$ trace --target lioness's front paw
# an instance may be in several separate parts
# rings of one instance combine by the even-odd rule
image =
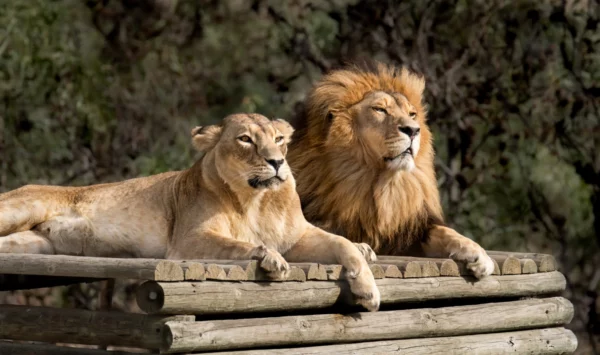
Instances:
[[[288,276],[290,268],[287,262],[280,253],[274,250],[267,248],[263,246],[259,246],[255,254],[260,261],[260,267],[266,271],[268,277],[274,279],[284,279]]]
[[[347,271],[346,276],[347,281],[349,282],[350,288],[355,298],[356,302],[370,311],[376,311],[379,309],[381,296],[372,273],[370,269],[367,267],[361,269],[359,273]]]
[[[476,278],[480,279],[490,275],[494,272],[494,263],[492,259],[488,256],[484,249],[478,246],[476,247],[470,246],[466,248],[460,252],[450,256],[455,260],[465,263],[468,270],[470,270]]]
[[[365,258],[367,262],[372,262],[377,260],[377,257],[375,253],[369,245],[365,243],[353,243],[358,249]]]

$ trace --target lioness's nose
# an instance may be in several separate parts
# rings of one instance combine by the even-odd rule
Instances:
[[[279,167],[284,163],[284,160],[282,159],[277,160],[273,159],[266,159],[267,162],[274,167],[275,171],[278,171]]]
[[[418,127],[406,126],[398,126],[398,130],[406,134],[411,138],[413,138],[420,133],[420,128]]]

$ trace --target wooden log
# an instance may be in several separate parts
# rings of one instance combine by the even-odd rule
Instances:
[[[538,268],[538,272],[548,272],[557,270],[557,264],[555,259],[552,255],[536,253],[509,252],[498,251],[488,251],[489,255],[507,256],[511,256],[522,259],[530,259],[534,260]]]
[[[304,283],[276,283],[262,284],[246,282],[234,283],[212,282],[188,282],[170,283],[149,281],[138,287],[136,297],[139,307],[147,313],[178,314],[206,314],[292,310],[323,308],[331,306],[338,302],[354,303],[349,298],[350,293],[345,281],[308,281]],[[536,296],[565,290],[566,281],[563,275],[558,272],[529,275],[505,275],[477,280],[472,277],[456,278],[442,277],[432,278],[386,279],[376,280],[383,304],[401,303],[454,298],[512,297]]]
[[[383,279],[385,276],[385,272],[383,268],[379,265],[375,264],[369,264],[370,269],[375,279]]]
[[[0,291],[23,290],[49,287],[64,286],[75,284],[97,282],[105,280],[106,279],[92,278],[68,277],[29,275],[7,274],[0,274]]]
[[[0,339],[4,339],[58,343],[71,343],[106,346],[110,345],[136,347],[151,349],[156,349],[160,348],[164,322],[171,320],[184,321],[193,321],[196,317],[190,316],[178,316],[170,317],[150,316],[142,314],[130,314],[118,312],[98,311],[92,311],[77,309],[66,309],[5,305],[0,305]]]
[[[205,266],[205,278],[208,280],[224,280],[227,278],[227,274],[225,270],[219,265],[213,264],[209,264]]]
[[[535,262],[531,259],[520,259],[521,271],[522,274],[533,274],[538,272],[538,268]]]
[[[516,275],[521,274],[521,265],[520,260],[516,258],[511,256],[501,255],[491,255],[490,257],[497,262],[500,266],[500,270],[502,275]]]
[[[37,344],[17,343],[2,341],[0,341],[0,354],[13,355],[131,355],[131,352],[113,351],[109,351],[94,349],[76,347],[58,346],[46,344]]]
[[[183,270],[179,262],[167,260],[153,259],[131,259],[52,255],[26,254],[3,254],[0,260],[0,274],[13,274],[32,275],[77,277],[106,279],[107,278],[118,278],[163,281],[179,281],[184,280]]]
[[[168,321],[164,327],[165,341],[160,351],[171,353],[276,347],[295,345],[330,344],[392,339],[420,338],[488,333],[559,326],[567,324],[572,320],[574,310],[573,306],[566,298],[557,297],[545,299],[536,299],[441,308],[431,308],[361,313],[344,316],[340,314],[327,314],[249,319],[221,320],[194,322]]]
[[[518,331],[499,333],[417,339],[390,340],[338,345],[332,345],[309,347],[261,350],[230,351],[210,353],[214,355],[222,355],[226,354],[237,355],[326,355],[332,354],[341,355],[401,354],[427,355],[434,354],[460,355],[467,354],[490,355],[513,354],[559,355],[566,354],[573,354],[577,348],[577,339],[572,331],[562,328],[548,328],[541,329]]]
[[[384,270],[384,274],[385,278],[403,278],[402,272],[399,269],[396,265],[384,264],[380,264],[381,266]]]
[[[192,281],[197,281],[206,280],[205,272],[206,272],[204,265],[200,263],[192,262],[193,263],[189,263],[183,268],[184,270],[184,274],[185,280]]]

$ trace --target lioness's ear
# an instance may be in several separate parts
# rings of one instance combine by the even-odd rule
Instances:
[[[282,119],[276,119],[272,121],[272,122],[275,127],[276,128],[284,135],[284,139],[286,144],[291,142],[291,138],[294,131],[294,128],[286,121]]]
[[[197,126],[191,130],[192,140],[193,145],[198,151],[205,152],[213,148],[217,143],[221,135],[222,127],[217,125],[213,125],[209,126]]]

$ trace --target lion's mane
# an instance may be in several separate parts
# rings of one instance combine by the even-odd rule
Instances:
[[[404,68],[397,68],[381,64],[368,67],[353,66],[329,73],[315,85],[304,104],[303,114],[298,121],[298,129],[294,137],[288,160],[296,177],[298,191],[302,201],[303,211],[308,220],[354,241],[369,243],[377,253],[398,254],[426,238],[428,228],[434,223],[441,224],[443,220],[433,163],[434,155],[431,132],[426,123],[426,109],[423,103],[424,79]],[[421,128],[421,148],[415,159],[415,170],[392,172],[373,168],[368,159],[375,159],[368,153],[368,145],[377,143],[367,141],[356,134],[356,121],[348,109],[373,91],[395,92],[403,94],[417,110],[417,119]]]

